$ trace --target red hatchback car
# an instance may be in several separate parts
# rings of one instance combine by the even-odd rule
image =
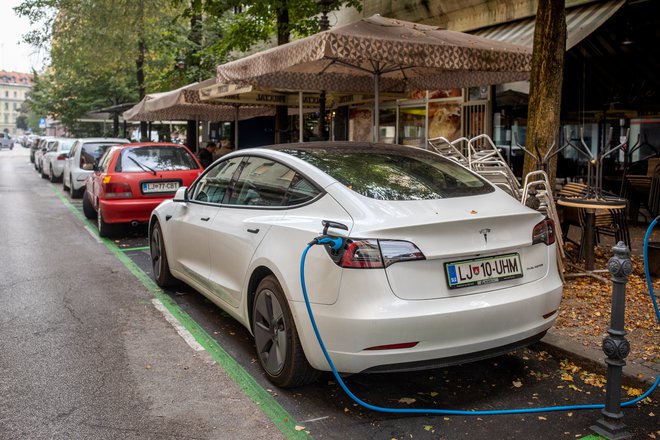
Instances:
[[[183,145],[164,143],[133,143],[113,146],[106,151],[95,167],[95,172],[87,178],[83,200],[83,210],[86,217],[90,219],[97,218],[100,237],[107,237],[113,233],[114,226],[124,223],[137,224],[147,222],[153,209],[166,199],[171,198],[180,186],[190,186],[203,169],[197,158]]]

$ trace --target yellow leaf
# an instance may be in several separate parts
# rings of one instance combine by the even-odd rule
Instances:
[[[538,416],[538,419],[543,421],[547,420],[547,418],[543,416]]]
[[[430,392],[430,396],[432,397],[436,397],[439,393],[435,392]]]
[[[429,425],[425,425],[424,428],[427,431],[431,431],[433,428],[433,426]]]
[[[413,398],[409,398],[405,397],[398,400],[399,403],[411,404],[417,401]]]
[[[519,388],[523,386],[521,385],[523,385],[521,381],[513,381],[512,384],[514,387]]]
[[[305,427],[304,426],[296,425],[295,428],[296,431],[301,431],[305,429]]]

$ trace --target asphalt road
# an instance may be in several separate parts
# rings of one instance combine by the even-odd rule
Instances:
[[[80,202],[62,194],[61,186],[41,179],[28,161],[27,150],[0,151],[0,277],[0,406],[0,439],[67,438],[206,438],[211,439],[304,437],[306,433],[316,439],[423,439],[506,438],[573,439],[591,435],[590,426],[601,417],[599,410],[590,410],[492,416],[454,416],[386,414],[363,409],[348,398],[331,375],[325,373],[317,383],[295,390],[279,390],[268,383],[260,372],[250,334],[226,314],[187,286],[156,294],[144,279],[151,275],[145,228],[127,229],[112,243],[97,239],[93,225],[82,220]],[[481,362],[451,368],[402,374],[352,375],[344,380],[359,397],[374,405],[407,408],[447,408],[465,410],[485,410],[604,403],[604,388],[592,385],[594,377],[571,369],[546,353],[531,348]],[[658,391],[652,402],[624,409],[624,421],[635,438],[660,437]],[[194,351],[154,306],[154,300],[170,304],[199,341],[209,340],[204,351]]]

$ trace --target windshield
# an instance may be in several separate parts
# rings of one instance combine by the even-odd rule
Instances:
[[[126,148],[121,151],[119,159],[116,164],[115,171],[120,172],[141,172],[172,171],[198,169],[199,167],[191,154],[185,148],[174,146],[141,146]]]
[[[287,153],[300,158],[317,167],[354,191],[364,196],[380,200],[423,200],[470,196],[493,192],[493,188],[477,175],[455,163],[422,149],[392,146],[356,147],[338,145],[340,146],[282,149]]]

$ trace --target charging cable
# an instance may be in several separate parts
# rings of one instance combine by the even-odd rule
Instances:
[[[307,311],[317,340],[327,362],[335,378],[347,395],[358,404],[370,410],[386,413],[413,414],[457,415],[466,416],[521,414],[596,409],[603,409],[605,404],[591,404],[529,408],[494,410],[457,410],[430,408],[428,409],[392,408],[373,405],[365,402],[355,395],[343,381],[334,364],[326,348],[315,320],[307,292],[304,273],[306,257],[309,250],[315,245],[327,245],[336,251],[342,248],[344,242],[343,238],[324,235],[309,242],[302,254],[300,265],[300,274],[302,291]],[[647,282],[659,325],[660,323],[660,313],[650,279],[648,264],[648,240],[654,227],[660,218],[660,215],[650,224],[644,239],[644,260]],[[660,374],[652,386],[642,395],[634,399],[621,403],[621,408],[633,405],[650,395],[656,388],[660,382]]]

